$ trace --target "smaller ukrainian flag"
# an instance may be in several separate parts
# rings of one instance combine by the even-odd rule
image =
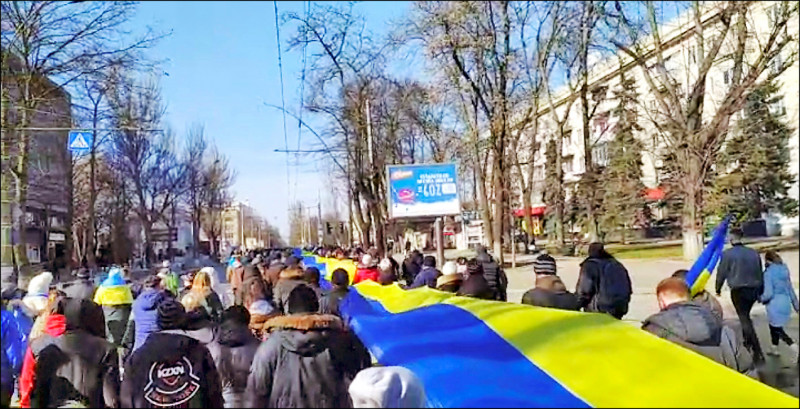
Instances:
[[[727,215],[724,220],[717,226],[710,241],[694,263],[686,276],[686,281],[693,296],[703,290],[720,258],[723,252],[726,237],[731,217]]]

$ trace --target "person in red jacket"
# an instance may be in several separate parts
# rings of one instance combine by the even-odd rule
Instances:
[[[376,282],[378,282],[379,277],[380,273],[376,262],[371,255],[367,254],[362,256],[361,262],[358,266],[353,282],[354,285],[362,281],[369,280]]]
[[[30,406],[31,395],[34,389],[35,379],[36,361],[29,342],[29,345],[26,350],[19,382],[20,407],[29,408]],[[62,314],[52,313],[47,316],[45,323],[45,333],[53,337],[57,337],[65,333],[66,329],[66,317]]]

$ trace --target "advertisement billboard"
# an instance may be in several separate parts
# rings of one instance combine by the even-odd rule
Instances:
[[[453,215],[461,213],[457,179],[456,163],[438,163],[436,164],[393,165],[387,166],[389,196],[389,218],[419,217]]]

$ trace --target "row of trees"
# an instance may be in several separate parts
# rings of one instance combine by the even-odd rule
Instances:
[[[415,2],[388,38],[378,39],[371,35],[353,5],[314,5],[304,15],[289,13],[283,19],[297,29],[289,41],[290,48],[302,49],[310,55],[310,90],[302,106],[327,126],[316,134],[347,190],[350,216],[367,245],[383,246],[386,225],[385,164],[455,160],[459,161],[468,207],[479,211],[495,254],[500,255],[504,237],[509,238],[511,205],[529,208],[538,181],[533,161],[546,153],[545,200],[555,242],[566,242],[565,224],[578,212],[591,241],[597,238],[603,228],[630,227],[642,213],[641,152],[645,120],[654,130],[655,157],[663,159],[666,190],[681,215],[685,255],[692,259],[702,248],[703,217],[721,209],[713,203],[724,203],[729,211],[741,191],[748,191],[748,200],[760,200],[759,210],[776,209],[772,202],[780,201],[780,210],[791,213],[797,206],[784,197],[790,180],[785,149],[786,129],[768,131],[781,136],[759,142],[784,142],[779,152],[744,162],[742,155],[735,156],[735,139],[725,148],[731,132],[748,141],[765,129],[730,128],[731,118],[795,62],[797,37],[788,35],[787,22],[797,18],[798,6],[790,2],[772,2],[769,27],[754,17],[758,6],[747,2],[707,3],[586,1],[556,2]],[[674,71],[668,61],[664,30],[669,7],[686,13],[690,25],[685,34],[693,44],[692,63]],[[575,116],[579,119],[584,172],[575,188],[566,184],[562,153]],[[754,188],[756,181],[719,172],[723,164],[737,162],[739,172],[767,164],[783,169],[772,188]],[[422,82],[393,76],[389,67],[397,65],[411,45],[411,52],[422,50],[430,81]],[[722,61],[732,67],[722,96],[706,96],[710,74]],[[598,63],[619,60],[617,85],[591,77]],[[609,163],[600,165],[593,157],[593,148],[610,134]],[[716,193],[720,178],[730,180],[719,185],[729,186]],[[637,87],[636,76],[644,79]]]

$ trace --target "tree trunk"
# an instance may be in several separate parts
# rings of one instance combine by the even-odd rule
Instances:
[[[152,241],[152,224],[148,221],[144,220],[144,218],[140,218],[142,222],[143,228],[145,235],[145,253],[148,265],[152,265],[155,260],[155,254],[153,250]]]
[[[562,122],[559,134],[556,138],[556,173],[557,177],[556,186],[558,190],[558,199],[556,205],[556,224],[555,228],[556,232],[556,241],[562,248],[565,244],[564,223],[564,216],[566,196],[564,189],[564,183],[563,160],[562,156],[563,152],[563,136],[564,131]]]
[[[504,223],[504,182],[502,173],[502,155],[497,152],[493,152],[493,161],[494,163],[492,175],[494,190],[495,188],[494,201],[493,230],[493,250],[494,256],[502,266],[503,260],[503,253],[502,242]]]
[[[14,244],[14,253],[15,263],[18,269],[18,279],[20,287],[24,288],[29,280],[30,272],[26,267],[29,263],[26,252],[25,229],[25,222],[28,182],[29,149],[30,137],[29,132],[24,129],[30,124],[29,111],[35,107],[22,107],[20,114],[20,128],[24,128],[19,133],[19,143],[15,167],[15,172],[17,176],[15,187],[14,202],[16,213],[12,212],[13,221],[12,228],[12,232],[17,231],[17,240]],[[25,87],[25,98],[23,101],[30,101],[30,85],[28,82]]]
[[[533,226],[532,205],[530,195],[531,191],[527,188],[523,190],[523,195],[522,199],[523,207],[525,212],[524,215],[527,227],[526,234],[525,253],[528,254],[528,247],[531,242],[531,238],[534,237],[533,232]],[[533,166],[532,164],[528,166]]]
[[[684,201],[682,215],[683,256],[685,260],[695,260],[699,255],[703,248],[703,226],[700,207],[698,197],[699,193],[695,184],[687,184],[685,187]]]

